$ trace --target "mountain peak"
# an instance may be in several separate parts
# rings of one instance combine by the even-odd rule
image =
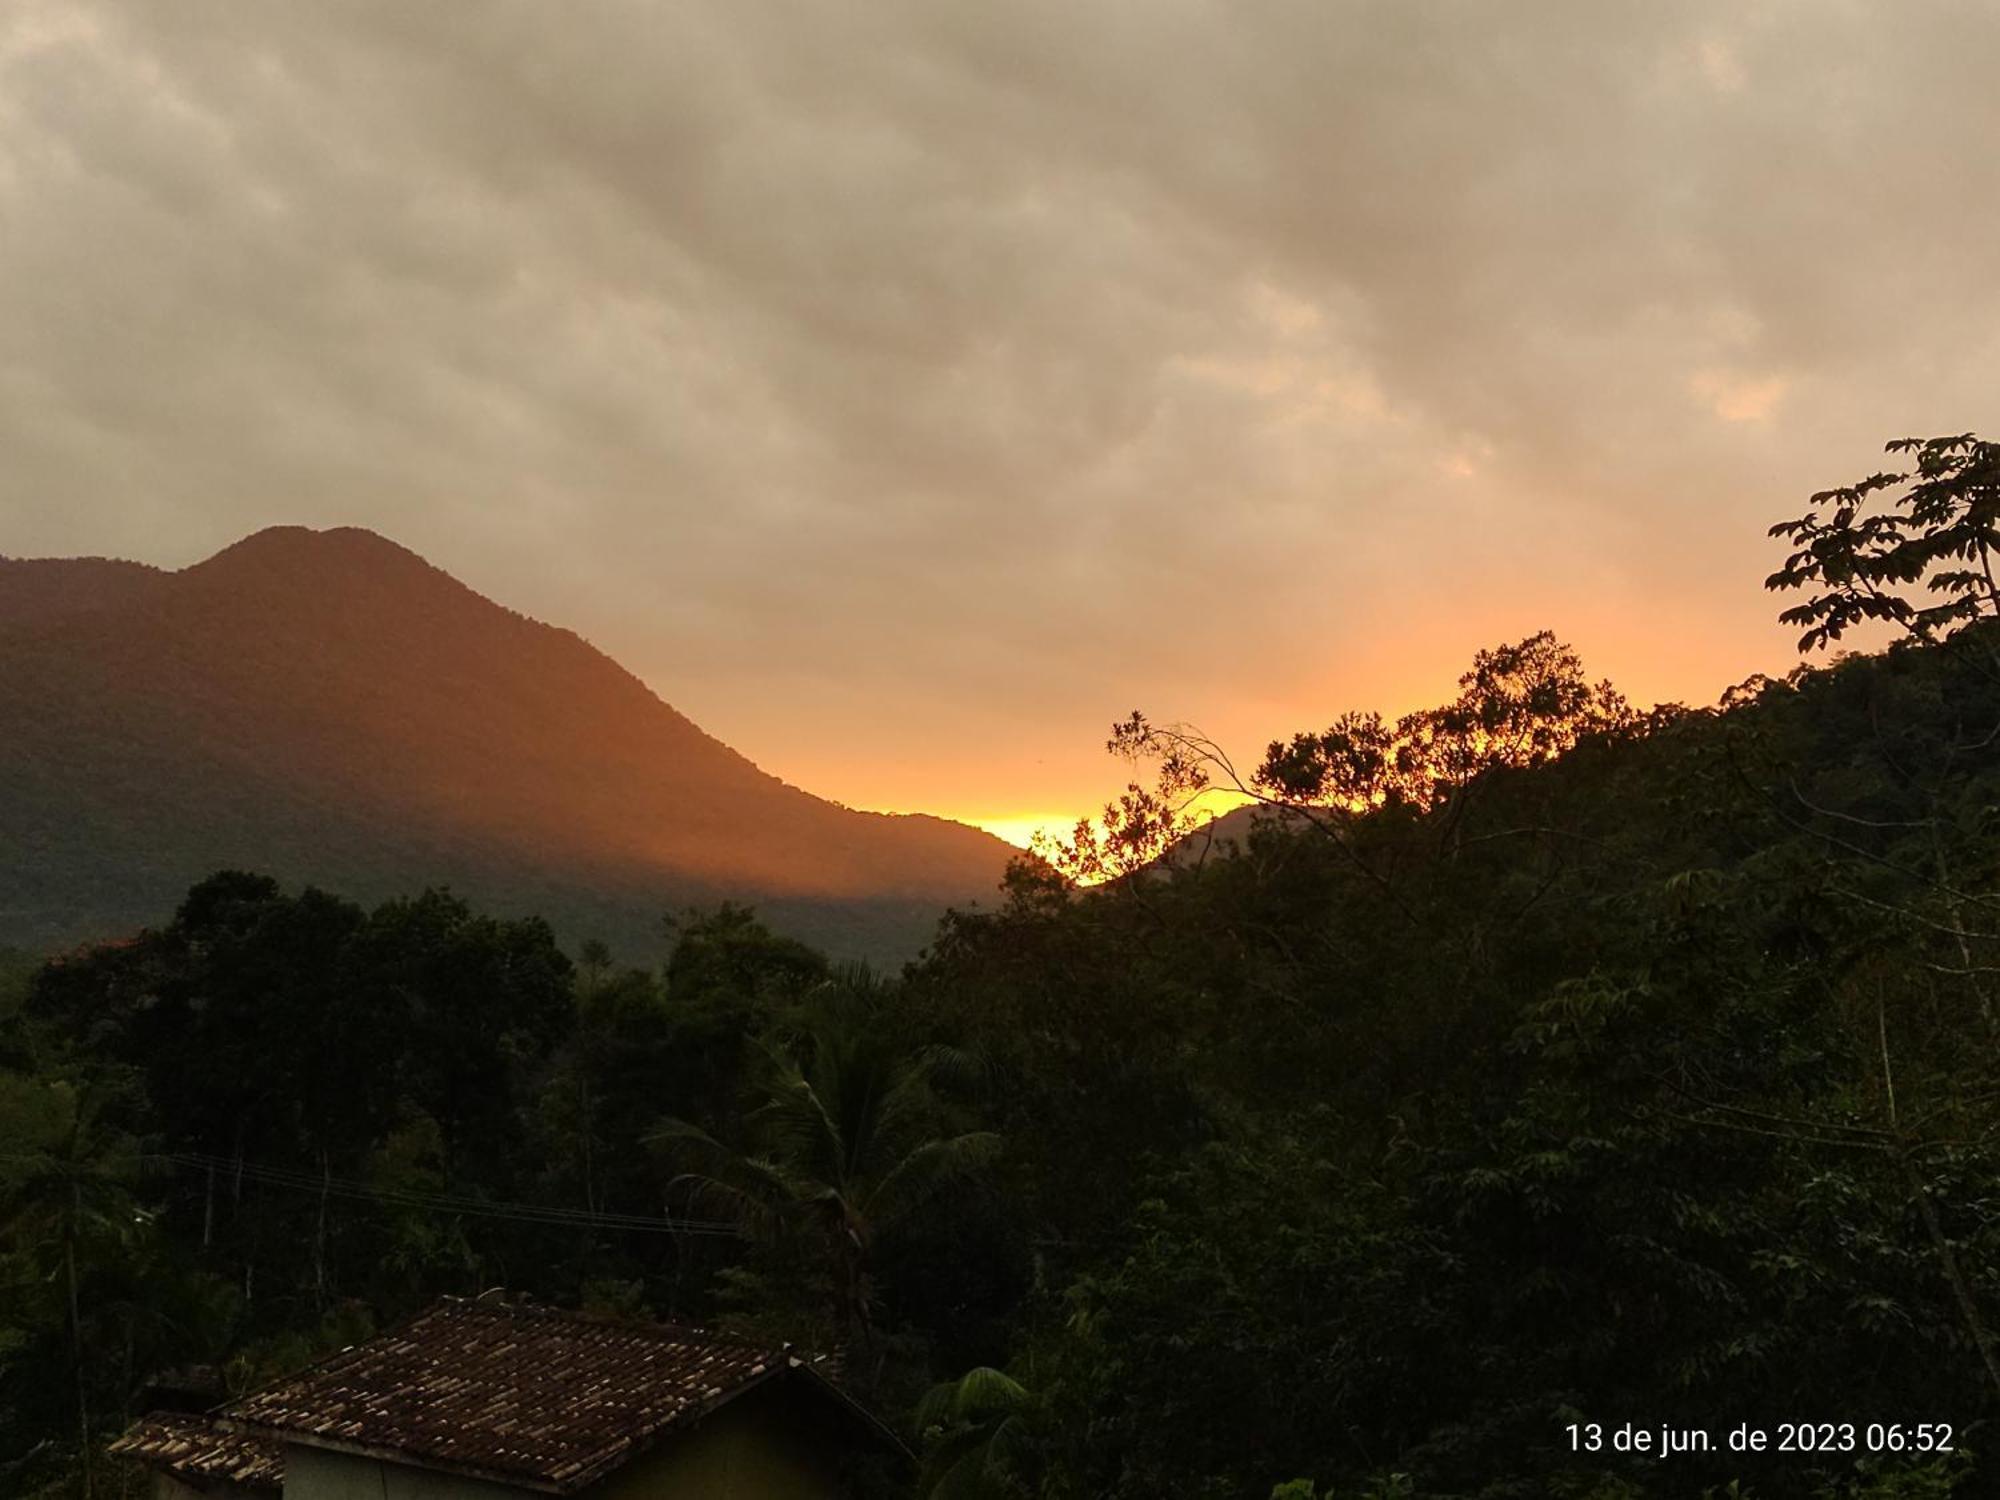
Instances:
[[[604,935],[641,954],[658,941],[660,911],[725,899],[753,902],[844,956],[910,952],[944,908],[991,892],[1011,851],[984,833],[944,822],[853,813],[784,784],[710,736],[581,637],[506,609],[400,545],[365,529],[265,529],[176,574],[103,566],[102,606],[63,618],[85,564],[0,568],[0,786],[0,847],[34,854],[0,866],[0,942],[70,941],[151,919],[205,872],[241,866],[374,899],[440,882],[503,908],[544,911],[567,932]],[[17,595],[22,626],[7,624],[8,597]]]
[[[413,563],[435,572],[418,554],[367,528],[348,526],[318,529],[290,524],[261,529],[216,553],[189,571],[216,569],[229,571],[246,568],[262,571],[386,565],[406,567]]]

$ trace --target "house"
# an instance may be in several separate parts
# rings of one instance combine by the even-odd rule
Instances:
[[[858,1462],[908,1457],[898,1438],[829,1379],[822,1363],[793,1352],[684,1327],[610,1320],[523,1303],[445,1299],[413,1319],[205,1416],[154,1415],[138,1424],[112,1447],[154,1469],[156,1500],[517,1500],[550,1495],[600,1500],[833,1500]]]

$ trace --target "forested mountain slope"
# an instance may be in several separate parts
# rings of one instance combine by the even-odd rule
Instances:
[[[2000,685],[2000,626],[1975,623],[1944,646],[1916,645],[1734,690],[1718,708],[1619,715],[1539,765],[1453,759],[1434,729],[1509,723],[1480,685],[1409,732],[1352,722],[1272,748],[1265,787],[1327,792],[1256,820],[1233,857],[1193,842],[1088,894],[1023,870],[1006,912],[953,921],[913,1000],[1020,1080],[994,1122],[1013,1146],[1026,1221],[1047,1227],[1039,1270],[1056,1286],[1010,1368],[1045,1372],[1037,1416],[1049,1456],[1023,1462],[1081,1495],[1265,1495],[1281,1478],[1311,1476],[1336,1494],[1689,1496],[1739,1477],[1756,1496],[1945,1494],[1985,1457],[2000,1404],[2000,1203]],[[1739,1423],[1854,1423],[1853,1448],[1753,1458],[1722,1446]],[[1869,1452],[1868,1423],[1956,1423],[1953,1455]],[[1652,1457],[1573,1450],[1571,1423],[1653,1429]],[[1716,1453],[1660,1457],[1662,1425],[1714,1434]],[[1333,800],[1400,777],[1402,791],[1360,808]]]
[[[548,915],[568,939],[601,936],[633,955],[656,950],[662,911],[726,899],[761,902],[780,924],[845,953],[912,952],[944,905],[989,895],[1009,852],[989,835],[941,820],[850,812],[775,779],[706,734],[580,638],[501,608],[373,533],[282,528],[260,533],[178,574],[100,560],[0,561],[0,848],[0,940],[40,947],[119,932],[156,918],[194,878],[233,865],[379,897],[446,881],[487,905]]]

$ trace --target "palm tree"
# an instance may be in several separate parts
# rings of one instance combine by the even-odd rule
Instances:
[[[936,1195],[992,1163],[1002,1143],[994,1132],[931,1133],[939,1114],[935,1085],[947,1075],[967,1071],[967,1058],[947,1048],[911,1051],[852,1011],[824,1008],[790,1046],[760,1043],[754,1105],[745,1119],[750,1148],[736,1151],[689,1121],[669,1120],[647,1138],[690,1166],[673,1181],[696,1200],[729,1215],[752,1238],[803,1247],[830,1277],[835,1324],[843,1334],[873,1344],[871,1249],[879,1238],[908,1222]]]
[[[1028,1494],[1025,1472],[1032,1440],[1031,1430],[1036,1408],[1035,1399],[1025,1387],[999,1370],[978,1366],[958,1379],[932,1387],[917,1407],[917,1432],[928,1448],[919,1489],[926,1500],[1003,1500]]]
[[[0,1118],[8,1136],[29,1149],[8,1155],[0,1175],[0,1251],[15,1250],[45,1264],[44,1280],[61,1282],[74,1378],[81,1487],[86,1498],[93,1492],[92,1426],[81,1295],[80,1253],[110,1243],[123,1249],[144,1217],[132,1189],[139,1144],[109,1122],[112,1091],[59,1081],[42,1083],[23,1080],[0,1100]]]

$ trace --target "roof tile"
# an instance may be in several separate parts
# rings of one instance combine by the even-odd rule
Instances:
[[[751,1345],[698,1329],[608,1321],[537,1306],[446,1299],[402,1326],[341,1352],[222,1410],[223,1420],[252,1434],[403,1454],[422,1463],[568,1492],[594,1479],[626,1453],[799,1361],[786,1350]]]
[[[208,1416],[165,1412],[148,1415],[110,1445],[108,1452],[137,1460],[200,1485],[219,1479],[242,1485],[278,1489],[283,1483],[283,1450],[274,1443],[239,1433],[221,1431]]]

